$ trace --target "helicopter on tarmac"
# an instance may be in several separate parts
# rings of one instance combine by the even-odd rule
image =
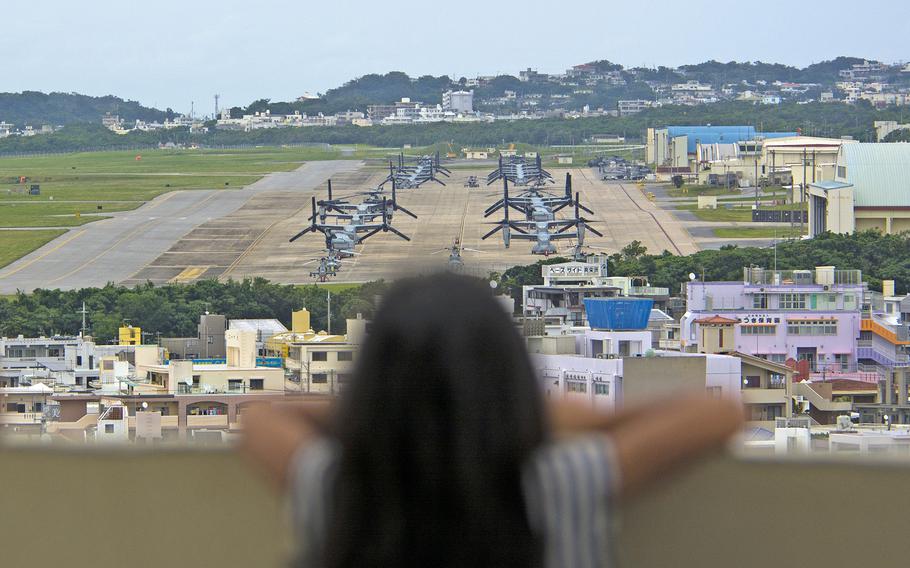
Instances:
[[[481,251],[462,246],[460,238],[456,237],[451,247],[445,247],[430,254],[433,255],[448,251],[449,253],[448,264],[449,270],[459,270],[464,266],[464,262],[462,258],[462,251],[468,251],[478,253],[483,253]]]

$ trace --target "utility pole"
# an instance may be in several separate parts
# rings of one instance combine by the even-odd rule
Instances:
[[[86,323],[86,314],[88,313],[84,302],[83,300],[81,310],[77,311],[82,315],[82,322],[80,330],[80,338],[84,338],[87,328]]]
[[[804,229],[803,203],[805,199],[807,178],[807,150],[804,146],[803,155],[803,178],[800,187],[800,207],[799,211],[800,225],[800,237],[802,237]]]
[[[215,106],[214,111],[215,113],[213,118],[218,121],[219,115],[219,104],[220,94],[215,94],[214,96],[214,100]]]
[[[331,336],[331,294],[329,290],[327,290],[327,333]]]

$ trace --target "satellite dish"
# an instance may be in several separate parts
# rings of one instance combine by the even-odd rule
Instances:
[[[141,405],[144,410],[148,408],[148,402],[144,401],[143,401]]]
[[[696,278],[696,274],[694,273],[689,273],[689,277],[690,281],[694,281]]]

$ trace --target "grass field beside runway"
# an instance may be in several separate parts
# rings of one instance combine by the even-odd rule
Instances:
[[[6,230],[0,231],[0,268],[1,268],[16,260],[22,256],[21,251],[25,250],[30,251],[38,248],[67,231],[50,229],[51,230],[30,230],[14,231]]]

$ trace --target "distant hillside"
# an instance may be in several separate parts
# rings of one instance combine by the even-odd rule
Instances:
[[[14,124],[21,128],[26,125],[39,126],[43,124],[55,125],[66,125],[82,123],[100,123],[102,116],[108,112],[118,115],[126,121],[133,121],[137,119],[148,121],[162,121],[169,115],[166,111],[145,107],[134,101],[127,101],[115,96],[94,97],[75,93],[46,93],[31,91],[25,91],[21,93],[0,93],[0,121]]]
[[[383,75],[369,74],[350,81],[339,87],[329,90],[319,98],[297,102],[274,102],[264,99],[253,102],[246,109],[238,107],[231,109],[233,115],[263,111],[267,109],[276,114],[288,114],[298,111],[313,115],[320,113],[331,114],[348,110],[366,110],[367,105],[392,103],[406,97],[429,104],[440,104],[443,91],[459,87],[446,76],[423,76],[411,79],[406,73],[393,71]]]

